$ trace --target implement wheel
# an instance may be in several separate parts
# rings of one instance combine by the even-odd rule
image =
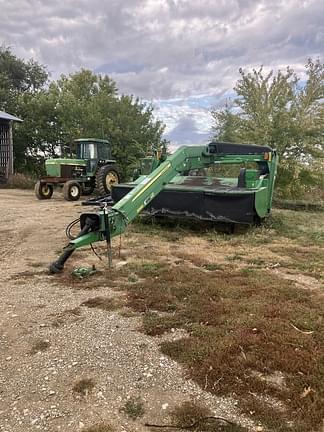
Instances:
[[[107,166],[102,166],[98,171],[96,177],[96,185],[98,190],[101,195],[109,195],[113,186],[114,185],[119,183],[119,175],[115,167],[111,165],[105,165]]]
[[[81,188],[80,184],[76,181],[72,180],[70,180],[65,183],[64,182],[63,191],[63,195],[66,201],[76,201],[80,198],[81,192]]]
[[[42,183],[39,181],[35,184],[35,188],[34,189],[36,197],[40,200],[50,199],[52,197],[54,188],[53,185],[44,183]]]

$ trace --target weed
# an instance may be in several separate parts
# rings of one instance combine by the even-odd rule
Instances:
[[[96,308],[108,311],[116,310],[120,305],[120,303],[115,299],[106,297],[102,297],[98,296],[99,297],[93,297],[81,303],[82,306],[85,306],[89,308]]]
[[[246,429],[231,422],[227,422],[218,418],[213,416],[212,412],[207,408],[199,404],[192,401],[187,401],[173,409],[171,416],[172,420],[179,429],[188,429],[196,431],[213,432],[219,431],[220,432],[244,432]]]
[[[72,389],[74,393],[77,393],[83,395],[83,396],[88,394],[94,388],[95,384],[94,380],[91,378],[81,378],[74,384],[73,389]]]
[[[39,340],[35,342],[34,343],[31,348],[30,353],[31,354],[35,354],[39,352],[43,352],[47,350],[50,346],[50,342],[47,340]]]
[[[209,271],[223,270],[223,266],[219,264],[213,263],[206,263],[208,264],[204,264],[202,267]]]
[[[131,397],[131,398],[127,400],[124,406],[120,408],[120,412],[124,412],[127,416],[133,420],[135,420],[143,416],[145,412],[143,400],[139,397]]]

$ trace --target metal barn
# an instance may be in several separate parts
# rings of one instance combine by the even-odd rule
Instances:
[[[13,148],[12,127],[12,123],[15,121],[19,122],[23,121],[14,116],[0,110],[0,182],[6,182],[11,174],[13,174]]]

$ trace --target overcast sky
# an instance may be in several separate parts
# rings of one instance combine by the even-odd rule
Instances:
[[[120,92],[131,93],[155,104],[157,116],[165,121],[169,138],[176,143],[197,143],[206,140],[210,134],[211,120],[209,112],[212,106],[221,106],[232,94],[231,90],[238,77],[238,67],[249,68],[263,64],[267,68],[283,68],[288,65],[301,72],[308,57],[323,57],[324,47],[324,0],[64,0],[0,0],[0,42],[10,46],[15,54],[26,59],[31,57],[47,66],[54,79],[62,73],[69,73],[84,67],[96,72],[107,73],[116,80]]]

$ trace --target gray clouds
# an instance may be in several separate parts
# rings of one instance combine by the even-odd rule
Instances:
[[[324,2],[320,0],[176,0],[71,0],[54,2],[47,0],[0,0],[1,12],[0,42],[10,45],[18,56],[26,58],[33,57],[47,66],[55,79],[61,73],[68,73],[83,67],[92,69],[98,72],[107,73],[115,79],[120,90],[150,100],[188,97],[198,95],[216,95],[231,88],[238,77],[238,68],[262,65],[273,68],[292,66],[297,70],[301,70],[308,57],[322,56],[324,44]]]

